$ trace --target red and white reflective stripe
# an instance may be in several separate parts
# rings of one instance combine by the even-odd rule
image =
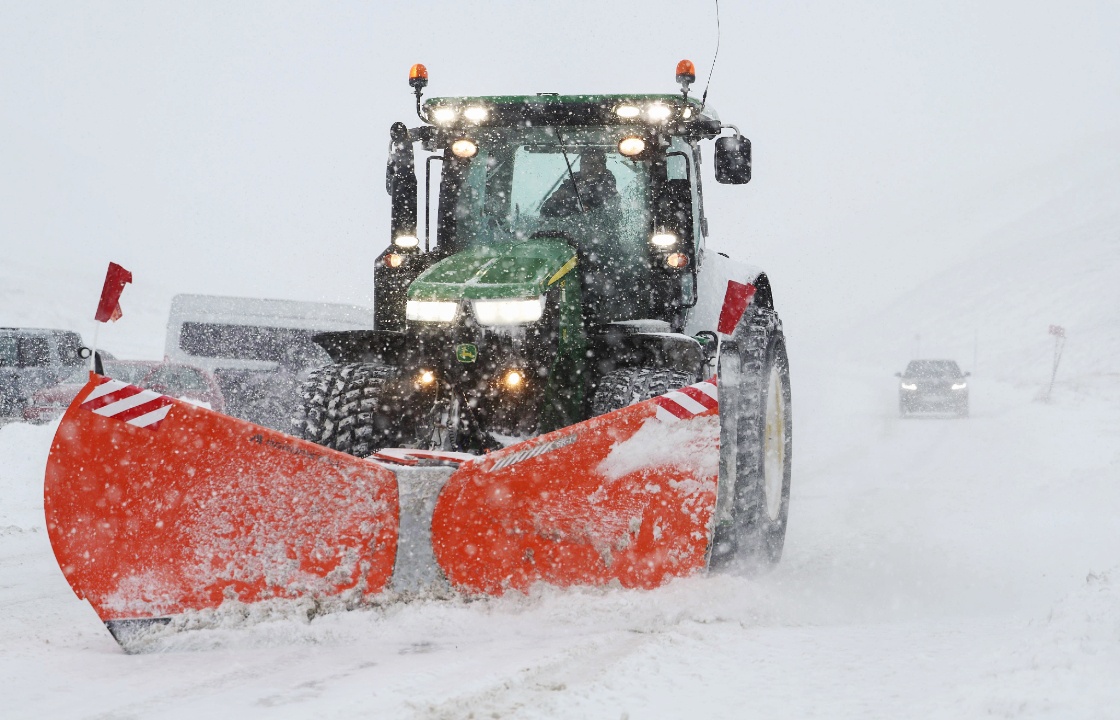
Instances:
[[[480,456],[467,453],[448,451],[434,451],[406,448],[384,448],[371,455],[369,459],[403,465],[417,465],[424,461],[433,461],[453,465],[458,465],[465,461],[475,459]]]
[[[99,415],[124,422],[134,426],[155,430],[167,415],[174,401],[169,397],[131,385],[122,381],[106,378],[89,394],[80,407]]]
[[[718,408],[718,390],[716,376],[709,379],[665,394],[655,398],[657,405],[656,416],[662,420],[685,420]]]

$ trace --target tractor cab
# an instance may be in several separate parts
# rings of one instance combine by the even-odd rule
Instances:
[[[426,124],[416,129],[395,125],[386,181],[394,209],[390,246],[379,259],[376,280],[378,328],[402,330],[407,321],[406,288],[426,269],[443,258],[477,246],[498,246],[541,238],[561,240],[574,250],[583,287],[586,320],[593,324],[644,319],[661,320],[678,332],[685,324],[685,311],[696,303],[696,273],[703,260],[706,229],[700,173],[700,141],[719,137],[724,129],[715,112],[683,94],[570,96],[542,95],[431,99],[417,107]],[[718,178],[731,182],[747,182],[750,171],[749,142],[735,134],[717,147]],[[423,162],[423,234],[418,233],[415,143],[428,153]],[[433,183],[433,162],[439,165],[438,183]]]

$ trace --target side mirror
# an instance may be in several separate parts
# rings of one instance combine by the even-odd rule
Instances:
[[[90,358],[92,351],[90,348],[84,346],[80,346],[77,352],[79,358],[85,360]]]
[[[412,142],[406,126],[401,121],[393,124],[390,130],[391,141],[386,173],[386,187],[391,199],[391,244],[406,249],[416,248],[419,243],[417,232],[417,196],[418,190],[415,171],[415,163]]]
[[[724,184],[747,184],[751,178],[751,144],[749,139],[740,135],[719,137],[715,143],[715,177],[718,182]]]

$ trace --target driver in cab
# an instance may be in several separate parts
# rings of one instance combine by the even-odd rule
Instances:
[[[564,217],[600,208],[618,197],[616,178],[607,167],[605,152],[599,148],[589,148],[580,155],[580,169],[565,179],[561,184],[544,202],[540,211],[542,217]]]

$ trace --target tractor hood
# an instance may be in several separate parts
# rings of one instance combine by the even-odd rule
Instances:
[[[445,301],[530,298],[542,296],[549,286],[556,282],[576,266],[576,253],[566,242],[551,238],[540,238],[517,243],[472,246],[437,263],[418,276],[409,286],[407,298],[415,300],[434,300]]]

